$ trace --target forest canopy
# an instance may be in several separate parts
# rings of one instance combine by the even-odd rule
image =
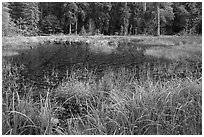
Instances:
[[[2,2],[2,20],[3,36],[16,36],[14,35],[32,36],[56,34],[68,34],[91,35],[101,34],[104,35],[155,35],[159,33],[159,35],[183,35],[188,34],[193,35],[202,34],[202,2],[158,2],[160,3],[152,2]]]

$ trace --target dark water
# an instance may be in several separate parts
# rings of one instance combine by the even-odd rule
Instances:
[[[8,61],[12,64],[18,65],[23,65],[26,71],[22,71],[22,75],[27,79],[39,85],[50,85],[44,81],[46,81],[45,74],[52,79],[55,88],[72,70],[82,70],[86,69],[93,70],[101,77],[103,74],[103,70],[109,67],[115,69],[123,67],[140,70],[144,68],[140,67],[145,64],[150,64],[153,68],[158,62],[162,64],[170,64],[175,61],[173,57],[176,57],[172,54],[172,58],[164,58],[166,54],[167,56],[170,52],[165,53],[163,50],[161,53],[161,49],[169,49],[175,45],[166,45],[146,44],[141,40],[112,40],[100,40],[89,42],[90,41],[78,42],[80,41],[73,42],[69,41],[48,43],[43,43],[42,45],[34,46],[30,44],[29,48],[19,49],[18,50],[12,49],[3,50],[3,58]],[[153,50],[150,55],[147,52]],[[52,73],[57,72],[57,76]],[[173,50],[171,53],[175,53]]]

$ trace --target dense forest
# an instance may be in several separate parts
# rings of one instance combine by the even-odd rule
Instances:
[[[202,34],[202,2],[178,2],[174,3],[170,2],[121,2],[4,2],[2,5],[2,14],[3,36],[16,36],[14,35],[32,36],[54,34],[68,34],[91,35],[101,34],[106,35],[142,35],[140,34],[149,35],[182,35],[189,34],[193,35],[198,34]]]

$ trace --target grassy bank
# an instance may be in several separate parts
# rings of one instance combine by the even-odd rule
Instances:
[[[196,78],[191,75],[185,78],[173,77],[166,79],[160,76],[156,80],[149,76],[151,73],[148,67],[144,65],[143,73],[142,71],[139,80],[135,69],[120,68],[116,70],[108,68],[102,73],[104,73],[99,81],[94,70],[90,71],[85,69],[81,70],[74,70],[68,75],[63,80],[56,89],[48,88],[43,89],[43,92],[38,92],[40,89],[30,83],[28,83],[20,76],[23,67],[13,66],[9,64],[3,64],[3,111],[2,115],[3,123],[3,134],[81,134],[128,134],[126,135],[135,134],[202,134],[202,98],[202,88],[201,79]],[[48,76],[46,81],[51,81]],[[57,72],[51,72],[56,76]]]
[[[8,135],[30,134],[35,135],[43,134],[50,135],[138,135],[160,135],[202,135],[202,81],[201,42],[200,38],[191,37],[191,39],[170,37],[151,38],[142,36],[137,38],[129,37],[69,37],[64,37],[36,38],[36,41],[29,41],[35,38],[24,38],[13,44],[15,38],[5,39],[3,44],[5,56],[3,56],[2,73],[3,82],[2,85],[2,133]],[[12,54],[13,50],[17,54]],[[29,49],[31,45],[33,48]]]

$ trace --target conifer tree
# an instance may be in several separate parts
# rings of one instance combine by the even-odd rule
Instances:
[[[9,34],[9,30],[11,26],[10,27],[11,23],[11,19],[9,11],[10,10],[8,6],[9,6],[9,3],[7,2],[3,2],[2,5],[2,35],[4,36],[8,36]]]

